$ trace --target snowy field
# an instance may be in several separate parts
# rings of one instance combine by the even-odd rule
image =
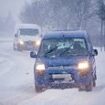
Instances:
[[[42,93],[37,94],[34,90],[33,66],[35,60],[30,58],[29,56],[29,52],[24,52],[26,51],[20,52],[13,51],[12,46],[12,39],[9,38],[8,37],[6,41],[5,38],[0,38],[0,105],[105,105],[105,63],[105,52],[100,52],[100,50],[99,49],[99,54],[96,58],[97,70],[97,74],[98,78],[97,83],[97,87],[92,90],[94,91],[90,92],[88,92],[82,91],[84,92],[79,92],[77,88],[67,89],[61,90],[63,89],[50,89]]]

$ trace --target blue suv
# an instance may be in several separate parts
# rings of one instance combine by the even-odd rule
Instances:
[[[94,55],[95,57],[98,53],[99,52],[95,49],[93,49],[93,47],[88,35],[85,31],[53,31],[55,32],[50,32],[46,34],[43,36],[40,44],[39,49],[36,53],[35,51],[29,53],[32,58],[36,58],[35,64],[34,66],[35,84],[35,88],[37,92],[41,91],[47,88],[63,88],[74,87],[78,87],[79,90],[84,90],[89,91],[93,90],[91,89],[96,86],[96,78],[97,80],[96,73],[96,68]]]

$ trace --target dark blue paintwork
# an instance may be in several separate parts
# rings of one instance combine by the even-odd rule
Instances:
[[[56,80],[52,78],[52,75],[55,74],[71,74],[73,81],[74,79],[74,84],[78,84],[76,85],[82,84],[86,84],[90,82],[94,77],[95,75],[96,77],[96,69],[94,56],[92,54],[93,48],[90,40],[88,35],[85,31],[81,32],[83,31],[62,31],[58,32],[59,31],[55,32],[47,33],[47,34],[43,36],[42,41],[45,39],[48,39],[57,38],[55,39],[64,38],[77,37],[84,38],[86,41],[88,51],[88,55],[84,56],[80,55],[82,56],[77,56],[63,57],[53,58],[41,57],[37,56],[35,65],[35,67],[37,62],[41,62],[41,63],[45,64],[46,70],[41,74],[37,72],[35,71],[37,70],[34,70],[35,78],[35,85],[42,86],[52,86],[50,85],[56,81]],[[79,62],[84,61],[84,60],[89,61],[90,65],[91,65],[90,72],[82,76],[78,73],[77,66],[77,65]]]

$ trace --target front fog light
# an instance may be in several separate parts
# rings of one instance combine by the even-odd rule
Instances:
[[[78,69],[81,70],[85,70],[89,69],[89,62],[87,61],[83,61],[85,62],[80,62],[78,65]]]
[[[36,66],[36,70],[39,71],[44,71],[45,69],[45,65],[43,64],[37,64]]]

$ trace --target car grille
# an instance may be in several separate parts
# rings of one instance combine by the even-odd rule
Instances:
[[[30,45],[32,45],[36,42],[32,41],[25,41],[25,44]]]
[[[72,69],[76,69],[76,66],[74,65],[70,66],[58,66],[52,67],[48,67],[49,70],[63,70]]]

